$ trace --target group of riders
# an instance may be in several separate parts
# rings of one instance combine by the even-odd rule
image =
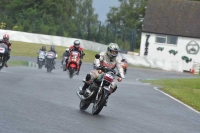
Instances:
[[[117,68],[122,78],[125,78],[123,67],[122,68],[121,62],[128,62],[124,59],[120,60],[120,59],[118,56],[119,50],[119,46],[115,43],[110,43],[107,48],[107,50],[106,52],[102,52],[98,54],[100,58],[99,59],[95,59],[94,63],[96,67],[102,66],[107,67],[112,69]],[[65,50],[62,57],[67,57],[66,60],[63,60],[61,61],[61,65],[62,65],[64,61],[65,61],[67,65],[69,59],[70,53],[71,51],[75,51],[79,52],[81,57],[79,58],[83,59],[83,56],[86,54],[83,52],[83,48],[80,46],[80,42],[79,40],[75,40],[73,45]],[[98,77],[95,76],[98,75],[97,72],[98,74],[97,70],[93,70],[88,74],[86,75],[85,80],[86,81],[82,88],[82,89],[80,92],[81,95],[83,95],[85,90],[89,87],[89,82],[94,79]],[[4,38],[0,40],[0,43],[3,43],[7,45],[8,49],[7,60],[5,64],[5,67],[8,67],[7,62],[10,58],[11,47],[11,43],[9,40],[9,36],[10,35],[6,34],[2,37]],[[49,51],[47,52],[54,52],[57,58],[57,53],[54,46],[51,46]],[[38,52],[42,51],[46,52],[46,48],[47,47],[43,46],[42,47]],[[117,87],[113,81],[112,87],[113,85],[114,90],[118,89],[117,88]],[[82,61],[80,60],[78,73],[80,70],[80,66],[81,68]],[[54,63],[54,70],[55,68],[55,61]],[[37,59],[38,61],[38,58]]]

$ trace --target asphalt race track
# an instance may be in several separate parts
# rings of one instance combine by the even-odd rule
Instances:
[[[52,73],[47,73],[45,69],[40,70],[36,68],[22,67],[14,67],[3,68],[0,72],[1,79],[0,82],[0,133],[80,133],[159,133],[200,133],[200,114],[195,112],[183,105],[160,92],[154,89],[151,85],[142,83],[135,79],[150,79],[173,78],[177,78],[196,77],[193,75],[184,73],[168,72],[159,70],[136,68],[129,69],[125,79],[120,83],[118,83],[118,88],[116,92],[110,96],[107,107],[104,107],[98,116],[91,115],[91,106],[85,111],[79,111],[79,104],[80,101],[76,94],[78,87],[82,85],[81,81],[92,68],[91,63],[83,63],[81,70],[80,75],[75,75],[73,79],[69,79],[67,72],[63,72],[60,66],[60,62],[57,62],[55,71],[54,69]],[[34,58],[26,58],[20,57],[20,59],[36,61]],[[15,57],[11,59],[19,59],[19,57]]]

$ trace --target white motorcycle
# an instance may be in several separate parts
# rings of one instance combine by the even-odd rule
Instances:
[[[44,51],[39,51],[38,62],[38,68],[41,69],[42,69],[42,66],[45,65],[45,60],[46,52]]]
[[[2,43],[0,43],[0,70],[3,68],[7,60],[7,55],[6,55],[8,51],[8,48],[6,44]]]

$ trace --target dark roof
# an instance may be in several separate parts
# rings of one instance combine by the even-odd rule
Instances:
[[[155,33],[173,35],[182,36],[187,37],[200,38],[200,2],[197,2],[185,0],[149,0],[145,14],[145,16],[142,31],[145,32]]]

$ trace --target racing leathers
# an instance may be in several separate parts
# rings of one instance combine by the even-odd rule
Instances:
[[[62,56],[61,67],[63,64],[63,60],[64,62],[65,57],[68,57],[66,59],[68,59],[70,54],[70,52],[69,51],[65,51]],[[67,60],[65,60],[65,61],[66,61]]]
[[[55,53],[55,60],[57,57],[58,56],[56,51],[54,50],[50,50],[47,52],[51,52]],[[53,64],[53,69],[55,69],[55,65],[56,63],[54,59]],[[47,61],[45,59],[45,68],[47,65]]]
[[[8,49],[7,58],[7,60],[6,63],[10,58],[11,46],[11,42],[9,41],[5,41],[2,39],[1,38],[0,43],[3,43],[7,45]]]
[[[83,59],[83,56],[86,54],[83,52],[83,48],[79,46],[78,49],[73,46],[72,45],[69,49],[70,52],[69,53],[72,51],[78,51],[80,54],[80,58]],[[78,76],[82,63],[82,60],[80,60],[80,64],[79,69],[77,73]],[[68,63],[68,59],[67,58],[66,63]]]
[[[121,60],[118,58],[120,57],[110,58],[110,56],[108,56],[106,52],[102,52],[98,55],[100,55],[100,58],[98,59],[96,59],[95,58],[94,63],[96,67],[103,66],[105,67],[114,69],[116,66],[118,70],[120,75],[121,75],[122,78],[125,78],[122,66],[121,65]],[[79,93],[82,95],[83,95],[85,90],[89,87],[89,83],[99,76],[100,75],[97,70],[92,70],[89,75],[88,73],[85,80],[86,80],[86,81],[83,87],[81,92]],[[117,86],[115,82],[112,82],[111,85],[112,90],[113,88],[113,93],[117,88]]]
[[[38,54],[37,59],[37,65],[39,61],[39,55],[40,51],[41,51],[45,52],[45,56],[46,54],[46,50],[44,50],[40,49],[37,53]],[[45,61],[44,60],[44,62],[45,62]]]

